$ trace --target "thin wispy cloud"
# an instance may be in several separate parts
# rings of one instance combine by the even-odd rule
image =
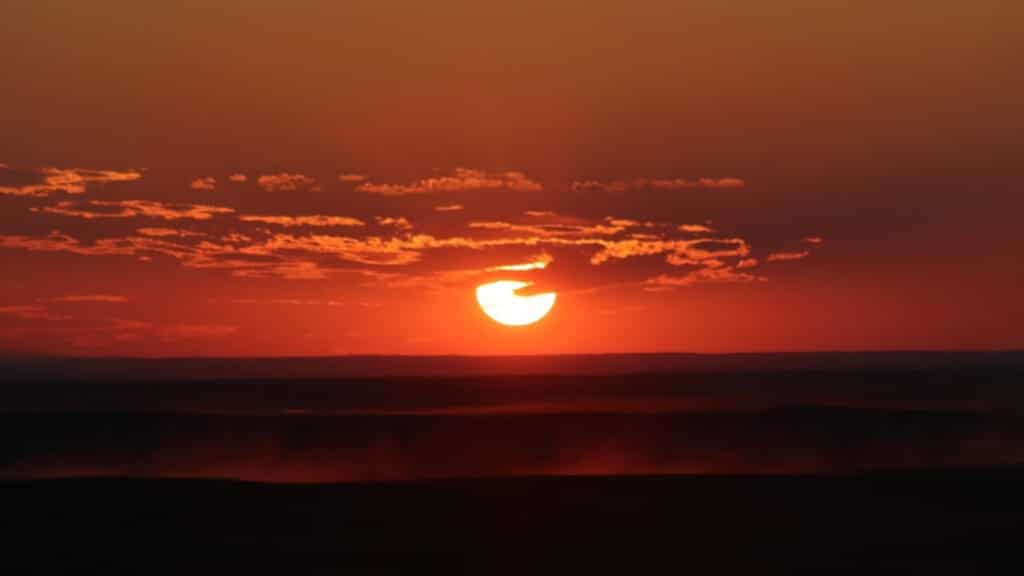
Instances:
[[[160,227],[145,227],[136,229],[136,233],[144,236],[159,237],[180,237],[184,238],[193,237],[202,237],[208,235],[204,233],[188,230]]]
[[[97,219],[148,217],[169,220],[189,219],[194,220],[208,220],[219,214],[229,214],[235,212],[231,207],[197,204],[171,204],[149,200],[119,200],[115,201],[91,200],[85,203],[78,203],[71,201],[62,201],[50,206],[34,207],[30,211],[92,220]]]
[[[283,172],[278,174],[260,175],[257,180],[257,184],[266,191],[271,192],[288,192],[300,190],[319,191],[320,188],[315,179],[305,175],[296,173],[287,173]]]
[[[193,190],[211,191],[215,189],[216,185],[216,179],[213,177],[203,177],[192,180],[189,187]]]
[[[173,341],[185,339],[197,339],[222,338],[230,336],[238,331],[237,326],[218,324],[205,324],[180,323],[163,326],[148,327],[159,339],[167,341]]]
[[[715,231],[709,226],[698,224],[684,224],[678,226],[678,230],[685,232],[692,233],[711,233]]]
[[[22,319],[50,319],[52,316],[45,306],[37,305],[8,305],[6,306],[0,306],[0,315],[14,317]]]
[[[56,303],[124,303],[129,300],[126,296],[107,294],[78,294],[76,295],[68,295],[51,298],[45,301]]]
[[[483,190],[506,190],[524,192],[541,191],[544,187],[521,172],[513,171],[498,173],[490,173],[480,170],[457,168],[452,175],[427,178],[405,184],[382,184],[370,182],[364,182],[357,187],[358,191],[385,196],[398,196]]]
[[[345,216],[332,216],[318,215],[294,216],[249,215],[240,215],[239,220],[245,222],[254,222],[274,225],[286,227],[309,226],[314,227],[357,227],[364,226],[366,223],[359,219]]]
[[[542,270],[554,261],[554,258],[549,254],[545,252],[532,257],[529,261],[524,263],[507,265],[501,265],[487,268],[487,271],[519,271]]]
[[[279,298],[266,300],[256,299],[235,299],[230,302],[234,304],[251,305],[272,305],[295,306],[323,306],[334,307],[343,306],[345,302],[334,300],[304,299]]]
[[[673,275],[663,274],[647,279],[644,283],[645,289],[652,291],[670,290],[675,288],[686,287],[702,284],[748,284],[766,279],[753,274],[738,271],[729,267],[715,267],[695,270],[683,275]]]
[[[638,178],[631,180],[620,180],[606,181],[588,180],[574,181],[570,187],[573,192],[597,192],[620,193],[636,190],[681,190],[740,189],[745,187],[745,183],[742,179],[730,177],[720,178],[709,178],[705,177],[696,179],[676,178],[669,179],[647,178]]]
[[[401,230],[407,230],[413,227],[410,221],[404,217],[381,217],[376,217],[376,221],[379,225],[392,227]]]
[[[804,259],[810,255],[810,251],[801,251],[797,252],[777,252],[769,254],[766,258],[766,262],[788,261],[792,261]]]
[[[142,172],[138,170],[111,170],[43,168],[34,172],[42,178],[42,182],[17,186],[0,186],[0,195],[39,197],[45,197],[53,193],[62,192],[69,194],[84,194],[89,185],[101,185],[116,182],[129,182],[138,180],[142,178]],[[2,170],[10,170],[5,165]]]
[[[321,280],[327,278],[327,272],[315,262],[307,261],[287,262],[261,266],[239,267],[232,272],[232,276],[255,278],[279,278],[289,280]]]

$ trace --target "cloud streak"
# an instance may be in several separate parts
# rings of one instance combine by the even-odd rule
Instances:
[[[288,227],[308,226],[313,227],[360,227],[365,225],[365,222],[356,218],[341,216],[309,215],[310,216],[278,216],[256,215],[242,215],[237,218],[244,222],[253,222]]]
[[[0,195],[36,197],[44,197],[57,192],[63,192],[67,194],[83,194],[90,185],[101,185],[116,182],[129,182],[138,180],[142,178],[142,172],[138,170],[111,170],[42,168],[36,172],[43,177],[41,183],[16,186],[0,186]],[[7,170],[5,166],[0,169]]]
[[[401,230],[408,230],[413,227],[410,221],[403,217],[382,217],[378,216],[376,219],[377,223],[382,226],[389,226]]]
[[[319,191],[320,187],[313,178],[302,174],[282,172],[278,174],[262,175],[258,177],[257,184],[264,190],[268,192],[287,192],[301,190]]]
[[[593,192],[622,193],[637,190],[666,190],[671,191],[686,190],[741,189],[745,187],[745,183],[742,179],[730,177],[720,178],[710,178],[704,177],[696,179],[676,178],[669,179],[645,178],[638,178],[628,181],[624,180],[604,181],[590,180],[574,181],[570,187],[573,192]]]
[[[45,301],[56,303],[123,303],[128,301],[127,297],[119,295],[103,294],[83,294],[79,295],[68,295],[51,298]]]
[[[769,262],[789,261],[802,260],[810,255],[809,251],[801,251],[797,252],[779,252],[771,253],[767,256],[766,261]]]
[[[463,204],[447,204],[445,205],[439,205],[434,207],[434,211],[439,212],[452,212],[465,210]]]
[[[216,179],[213,177],[203,177],[192,180],[189,187],[193,190],[210,191],[215,190],[216,184]]]
[[[169,204],[157,201],[145,200],[121,200],[115,201],[91,200],[83,204],[77,204],[72,201],[61,201],[52,206],[36,207],[30,209],[31,211],[92,220],[97,219],[148,217],[169,220],[208,220],[219,214],[234,213],[233,209],[228,207],[197,204]]]
[[[744,272],[740,272],[730,267],[714,267],[695,270],[683,275],[671,275],[663,274],[647,279],[644,283],[645,290],[654,291],[662,291],[682,287],[688,287],[700,284],[746,284],[766,280],[763,277]]]
[[[362,192],[386,196],[399,196],[484,190],[506,190],[522,192],[531,192],[543,190],[543,185],[529,178],[523,172],[511,171],[499,173],[489,173],[481,170],[457,168],[452,175],[428,178],[405,184],[379,184],[371,182],[361,183],[356,189]]]
[[[9,305],[5,306],[0,306],[0,315],[13,317],[21,319],[35,320],[44,319],[56,319],[53,315],[49,313],[46,307],[39,305]]]

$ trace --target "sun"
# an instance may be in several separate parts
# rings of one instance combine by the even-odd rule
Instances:
[[[502,280],[477,286],[476,297],[479,304],[485,313],[495,321],[504,325],[515,326],[522,326],[532,324],[540,320],[550,312],[556,300],[556,293],[550,292],[526,296],[518,296],[515,292],[532,284],[527,282]]]

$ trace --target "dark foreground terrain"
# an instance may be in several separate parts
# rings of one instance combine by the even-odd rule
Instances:
[[[13,359],[0,362],[0,573],[116,573],[263,574],[395,572],[530,573],[864,573],[931,574],[1024,573],[1024,353],[683,356],[676,355],[502,358],[382,358],[247,360]]]
[[[138,573],[239,574],[450,573],[493,574],[614,572],[619,573],[687,573],[940,574],[1022,573],[1021,530],[1024,526],[1024,469],[877,473],[847,477],[781,476],[759,477],[563,477],[461,480],[407,483],[327,485],[273,485],[214,480],[67,479],[0,482],[0,524],[4,529],[4,565],[23,567],[11,573]]]
[[[215,478],[267,482],[322,483],[429,480],[450,478],[564,475],[755,474],[851,474],[875,471],[1024,465],[1024,353],[888,354],[802,354],[715,356],[645,355],[579,357],[116,360],[11,360],[0,368],[0,479],[79,477]]]

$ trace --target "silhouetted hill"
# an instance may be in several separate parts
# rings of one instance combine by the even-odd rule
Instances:
[[[259,358],[64,358],[26,357],[0,358],[0,368],[7,377],[16,380],[149,380],[304,379],[491,376],[530,375],[611,375],[645,373],[750,372],[890,369],[901,370],[919,370],[985,368],[1024,368],[1024,351],[960,352],[909,352],[819,352],[720,354],[636,354],[520,356],[370,356]]]
[[[1024,501],[1019,495],[1024,473],[1019,469],[869,474],[852,477],[576,477],[467,480],[421,483],[288,486],[215,481],[159,480],[73,480],[0,483],[0,526],[4,531],[4,562],[21,573],[219,573],[242,574],[407,573],[521,574],[525,573],[870,574],[974,574],[1017,573],[1020,566],[1019,540]]]

